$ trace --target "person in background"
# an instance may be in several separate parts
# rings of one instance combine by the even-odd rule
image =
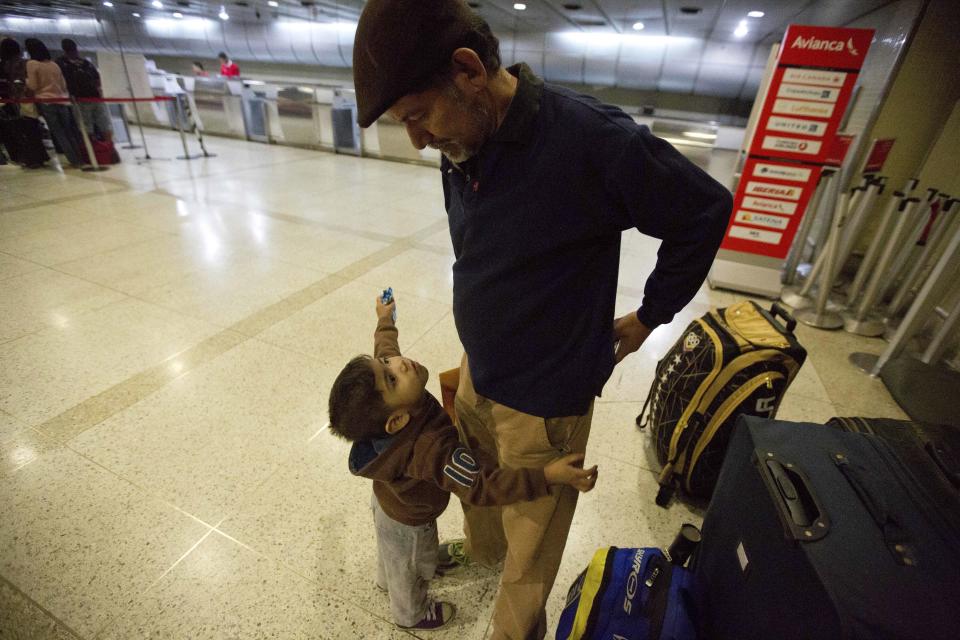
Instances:
[[[0,99],[19,99],[22,95],[25,85],[25,62],[22,58],[20,46],[16,41],[3,36],[0,40]],[[15,104],[0,104],[0,143],[6,150],[11,159],[15,159],[16,152],[8,147],[12,144],[8,138],[4,121],[17,118],[20,114],[19,105]],[[0,164],[6,164],[6,158],[4,153],[0,152]]]
[[[197,77],[209,77],[209,73],[204,68],[203,64],[199,61],[194,61],[192,64],[192,68],[193,74]]]
[[[220,71],[220,75],[224,77],[240,77],[240,69],[229,57],[225,52],[219,52],[218,57],[221,63]]]
[[[102,90],[100,74],[92,62],[79,56],[77,43],[70,39],[63,39],[61,45],[64,55],[55,60],[63,74],[69,93],[76,98],[102,98]],[[78,102],[78,107],[85,127],[89,135],[94,135],[108,142],[112,142],[112,127],[108,111],[104,103]]]
[[[66,82],[59,66],[51,60],[51,56],[46,46],[37,38],[28,38],[24,43],[30,58],[26,63],[27,89],[31,96],[41,99],[69,98]],[[38,103],[38,109],[46,122],[54,141],[63,152],[72,167],[82,167],[83,161],[79,132],[70,105],[65,103]]]
[[[0,42],[0,99],[20,99],[25,88],[26,76],[26,62],[23,58],[20,46],[13,38],[3,38]],[[15,118],[19,113],[18,105],[10,104],[0,105],[0,112]]]

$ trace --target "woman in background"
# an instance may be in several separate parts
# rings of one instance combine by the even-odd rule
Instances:
[[[48,49],[39,39],[30,38],[25,41],[25,47],[30,57],[26,64],[27,88],[33,97],[41,99],[60,98],[69,98],[66,83],[60,67],[52,60]],[[38,103],[40,113],[46,122],[55,143],[61,149],[72,166],[79,167],[83,164],[79,131],[74,119],[70,105],[66,103]]]

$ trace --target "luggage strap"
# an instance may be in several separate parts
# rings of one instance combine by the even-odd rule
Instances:
[[[658,378],[655,376],[645,400],[642,408],[636,419],[636,424],[639,429],[645,429],[648,423],[649,419],[647,412],[651,402],[651,399],[654,395],[658,382]]]
[[[669,459],[662,469],[659,476],[658,481],[660,488],[655,500],[656,504],[661,507],[667,507],[678,485],[677,476],[683,472],[683,467],[687,460],[687,451],[693,441],[694,426],[699,425],[704,419],[701,413],[694,411],[683,426],[677,438],[677,446],[673,457]],[[681,469],[677,470],[678,465]]]
[[[888,507],[883,497],[883,492],[877,490],[858,466],[851,464],[844,453],[836,453],[833,457],[836,465],[841,473],[850,485],[880,530],[884,543],[894,557],[898,564],[912,566],[916,564],[916,559],[913,554],[908,533]]]
[[[661,555],[656,555],[651,559],[645,579],[645,584],[650,590],[643,612],[650,623],[650,629],[648,637],[652,640],[658,640],[662,635],[665,617],[669,601],[674,566]]]

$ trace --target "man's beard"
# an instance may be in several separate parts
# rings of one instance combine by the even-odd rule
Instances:
[[[470,128],[478,132],[475,142],[469,143],[463,140],[445,139],[431,143],[430,147],[439,150],[447,159],[456,164],[464,162],[477,154],[484,143],[495,130],[496,124],[487,106],[480,101],[468,102],[465,97],[455,85],[451,84],[445,89],[446,95],[452,99]]]

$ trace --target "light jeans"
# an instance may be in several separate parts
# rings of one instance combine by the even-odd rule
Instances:
[[[95,136],[105,139],[107,136],[112,134],[112,125],[107,107],[104,103],[79,103],[78,106],[86,131],[91,138]]]
[[[428,586],[433,577],[437,566],[439,540],[435,521],[419,526],[410,526],[395,521],[384,513],[375,496],[372,496],[372,507],[377,538],[377,586],[388,591],[393,619],[398,626],[410,627],[422,620],[426,613],[428,604]]]

